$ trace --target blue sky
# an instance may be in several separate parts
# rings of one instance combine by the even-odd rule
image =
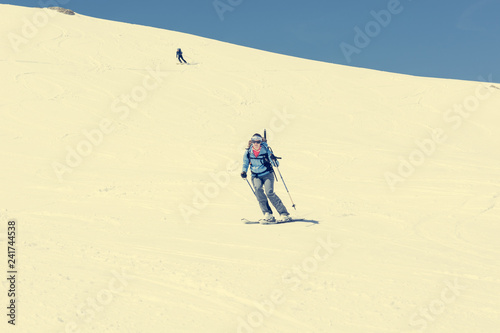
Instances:
[[[500,82],[500,0],[258,0],[74,0],[12,0],[0,2],[31,7],[39,7],[57,4],[84,15],[184,32],[236,44],[304,58],[340,64],[421,76],[475,80],[489,77],[495,82]]]

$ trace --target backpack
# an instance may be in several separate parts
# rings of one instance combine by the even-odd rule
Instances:
[[[260,161],[261,165],[264,165],[267,169],[261,173],[256,173],[252,172],[252,176],[258,177],[262,174],[268,172],[274,173],[274,170],[270,160],[269,161],[268,155],[267,153],[261,156],[255,157],[255,156],[252,152],[252,146],[250,146],[247,150],[247,157],[250,161],[250,165],[252,165],[252,160],[256,160]],[[271,152],[271,155],[273,158],[274,154],[271,148],[266,144],[265,147],[267,150]]]

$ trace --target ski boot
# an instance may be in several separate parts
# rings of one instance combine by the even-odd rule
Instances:
[[[284,213],[280,215],[280,222],[288,222],[292,220],[292,219],[289,214],[285,213]]]
[[[273,224],[277,223],[277,222],[273,215],[269,213],[265,213],[264,218],[259,220],[259,223],[262,224]]]

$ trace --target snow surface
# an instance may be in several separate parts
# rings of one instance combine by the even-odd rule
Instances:
[[[414,77],[293,58],[181,33],[34,8],[0,5],[1,24],[0,150],[2,271],[6,271],[7,220],[17,220],[17,326],[7,324],[8,316],[2,314],[2,332],[416,332],[500,332],[500,159],[497,148],[500,141],[500,90],[497,84]],[[244,148],[251,134],[267,129],[270,144],[281,159],[280,170],[298,210],[294,210],[280,178],[275,189],[293,215],[306,221],[269,226],[241,224],[240,218],[258,219],[262,215],[247,183],[239,177]],[[180,46],[191,65],[177,65],[174,53]],[[0,300],[6,314],[8,284],[4,279]]]

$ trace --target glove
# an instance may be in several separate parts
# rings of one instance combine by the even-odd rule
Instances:
[[[247,174],[244,170],[241,174],[241,176],[243,179],[247,178]]]

